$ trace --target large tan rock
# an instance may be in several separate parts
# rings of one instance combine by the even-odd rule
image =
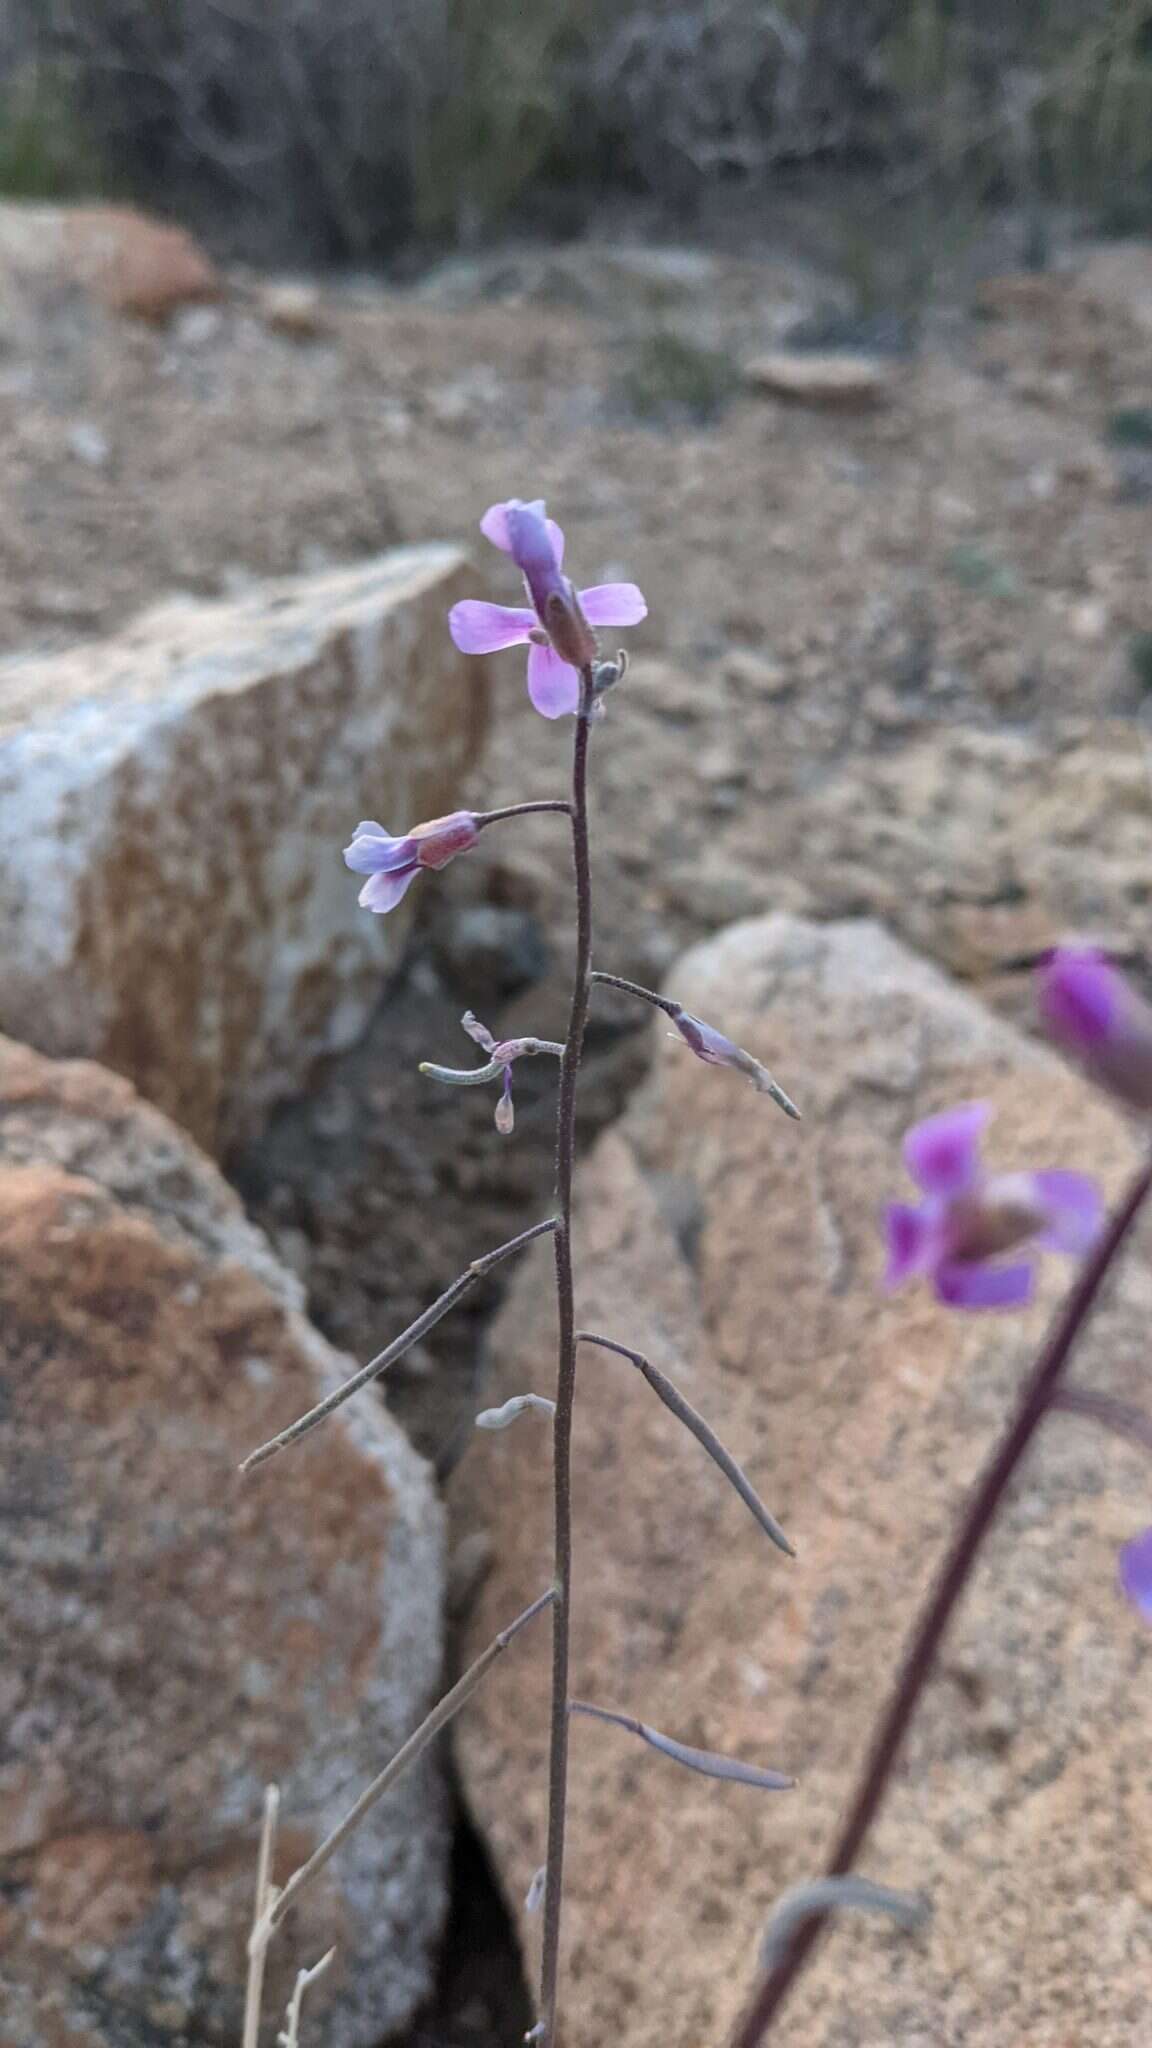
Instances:
[[[262,1787],[275,1779],[284,1793],[279,1881],[315,1846],[426,1710],[439,1677],[443,1529],[429,1473],[375,1399],[362,1396],[291,1458],[242,1483],[237,1460],[349,1370],[300,1313],[299,1293],[212,1166],[121,1079],[87,1063],[54,1063],[0,1040],[0,1531],[4,1560],[3,1752],[0,1756],[0,2041],[4,2048],[133,2048],[238,2040]],[[294,1970],[337,1942],[336,1972],[314,1990],[314,2025],[329,2048],[374,2048],[424,1997],[444,1904],[445,1815],[434,1762],[405,1781],[334,1860],[273,1951],[266,2010],[281,2013]]]
[[[567,1936],[569,2039],[632,2048],[719,2048],[742,2003],[772,1901],[821,1867],[919,1600],[1041,1332],[1061,1274],[1050,1270],[1039,1309],[1010,1317],[946,1314],[926,1292],[882,1295],[877,1210],[902,1185],[898,1141],[911,1120],[959,1099],[986,1095],[998,1106],[991,1151],[1002,1162],[1088,1166],[1115,1192],[1137,1155],[1128,1131],[1078,1079],[872,925],[817,926],[781,917],[736,926],[680,963],[673,992],[761,1055],[802,1103],[807,1121],[791,1125],[733,1075],[707,1070],[662,1035],[654,1079],[581,1176],[578,1321],[650,1353],[721,1432],[799,1548],[794,1564],[773,1551],[693,1442],[624,1362],[583,1350],[576,1436],[577,1582],[573,1692],[682,1737],[798,1774],[797,1790],[772,1796],[688,1776],[615,1729],[575,1725]],[[871,1877],[930,1896],[935,1919],[916,1940],[858,1920],[834,1933],[771,2038],[783,2048],[1022,2048],[1129,2048],[1141,2029],[1152,1958],[1152,1806],[1146,1705],[1152,1640],[1115,1593],[1115,1545],[1148,1521],[1147,1461],[1083,1422],[1053,1418],[993,1536],[912,1734],[891,1799],[862,1860]],[[547,1645],[539,1637],[480,1694],[457,1733],[465,1789],[516,1906],[543,1854]],[[549,1475],[537,1428],[526,1422],[475,1445],[461,1474],[460,1524],[492,1523],[497,1561],[471,1621],[475,1646],[532,1594],[548,1564]],[[555,1327],[546,1255],[527,1268],[494,1332],[486,1403],[548,1382]],[[1146,1385],[1150,1264],[1133,1256],[1078,1361],[1078,1376],[1129,1394]]]
[[[233,603],[168,602],[113,640],[54,656],[13,659],[0,666],[0,924],[5,932],[0,1027],[50,1053],[94,1056],[121,1071],[214,1150],[255,1123],[272,1100],[299,1087],[316,1057],[356,1038],[407,929],[413,898],[386,921],[363,914],[340,851],[361,816],[380,817],[393,831],[450,808],[484,729],[484,668],[455,652],[446,630],[446,608],[473,584],[456,550],[430,547],[397,552],[357,567],[257,586]]]
[[[7,297],[14,288],[41,297],[46,287],[77,286],[108,312],[161,325],[184,305],[222,298],[224,278],[191,233],[129,207],[104,204],[72,205],[8,200],[0,204],[0,273]]]

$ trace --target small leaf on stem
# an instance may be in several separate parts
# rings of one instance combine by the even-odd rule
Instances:
[[[692,1747],[663,1734],[632,1716],[573,1699],[569,1704],[569,1712],[582,1714],[619,1726],[636,1735],[652,1748],[684,1767],[710,1778],[742,1783],[764,1790],[791,1790],[797,1782],[792,1777],[716,1753]]]
[[[483,1410],[475,1417],[475,1427],[490,1431],[501,1431],[508,1428],[524,1414],[535,1411],[552,1417],[555,1413],[555,1402],[549,1398],[530,1392],[510,1397],[502,1406]]]

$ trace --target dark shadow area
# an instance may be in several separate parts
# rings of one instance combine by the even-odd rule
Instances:
[[[465,1813],[459,1812],[453,1856],[451,1904],[436,1992],[430,2008],[397,2048],[515,2048],[533,2022],[533,2012],[524,1977],[515,1933],[487,1856]]]

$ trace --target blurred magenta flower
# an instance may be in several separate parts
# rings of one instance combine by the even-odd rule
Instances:
[[[1122,1589],[1127,1599],[1146,1621],[1152,1622],[1152,1528],[1148,1528],[1121,1548],[1119,1559],[1119,1576]]]
[[[531,610],[466,599],[453,607],[449,616],[450,631],[457,648],[466,653],[487,653],[522,644],[528,644],[528,690],[533,705],[544,716],[553,719],[577,711],[580,698],[580,670],[596,659],[595,627],[624,627],[639,623],[647,614],[646,602],[635,584],[619,583],[596,586],[577,592],[562,572],[565,536],[555,522],[546,518],[544,501],[510,501],[492,506],[479,524],[485,537],[514,560],[524,577]]]
[[[423,869],[439,870],[458,854],[469,850],[476,844],[480,830],[473,813],[461,811],[415,826],[404,836],[394,837],[375,821],[361,821],[343,855],[348,868],[369,877],[359,895],[359,905],[381,915],[393,909],[402,899],[413,879]]]
[[[927,1119],[908,1131],[903,1144],[904,1163],[926,1198],[918,1205],[892,1203],[885,1214],[888,1257],[886,1284],[891,1289],[920,1274],[931,1278],[938,1300],[959,1308],[1010,1308],[1027,1304],[1034,1289],[1034,1259],[1030,1256],[999,1264],[1007,1253],[1045,1249],[1081,1256],[1091,1248],[1103,1221],[1103,1202],[1093,1180],[1060,1169],[988,1175],[978,1157],[981,1135],[992,1112],[989,1104],[972,1101]]]
[[[1055,948],[1039,969],[1037,995],[1040,1018],[1052,1039],[1082,1065],[1090,1078],[1130,1107],[1146,1113],[1152,1109],[1152,1009],[1101,951],[1085,947]]]

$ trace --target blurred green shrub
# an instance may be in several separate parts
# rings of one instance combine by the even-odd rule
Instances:
[[[1145,631],[1134,634],[1129,643],[1129,656],[1130,666],[1137,685],[1143,693],[1152,695],[1152,632]]]
[[[102,191],[106,184],[104,167],[78,115],[74,93],[65,70],[60,66],[30,62],[18,65],[0,85],[0,194],[20,199],[50,199]]]
[[[1019,578],[1013,568],[977,542],[963,542],[955,545],[948,553],[945,566],[953,579],[965,589],[990,598],[1007,599],[1017,596],[1020,590]]]
[[[621,380],[622,395],[630,411],[650,424],[708,423],[718,418],[738,390],[741,379],[739,365],[725,352],[703,346],[685,336],[663,328],[645,336],[635,345],[632,358]]]
[[[957,219],[993,199],[1023,206],[1030,220],[1027,249],[1043,260],[1046,206],[1073,201],[1106,214],[1152,194],[1152,0],[703,0],[119,0],[0,0],[0,78],[21,55],[69,84],[103,158],[149,197],[242,230],[262,253],[280,245],[318,254],[370,257],[412,238],[468,241],[542,193],[575,208],[605,187],[649,190],[679,208],[716,185],[756,187],[799,166],[849,166],[900,192],[944,193]],[[14,179],[55,176],[54,107],[47,102],[9,125]]]
[[[1123,448],[1152,449],[1152,406],[1131,406],[1118,409],[1110,415],[1107,428],[1107,437],[1114,446]]]

